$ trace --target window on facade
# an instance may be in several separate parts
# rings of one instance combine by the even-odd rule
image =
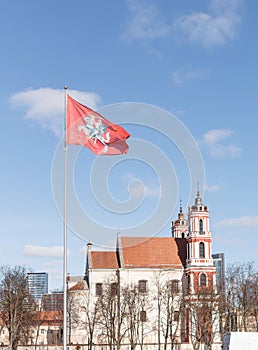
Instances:
[[[146,293],[147,291],[147,281],[145,280],[140,280],[138,283],[138,287],[139,293]]]
[[[199,221],[199,230],[200,234],[204,234],[203,227],[203,221],[201,218]]]
[[[146,311],[142,311],[144,310],[140,311],[140,321],[142,322],[146,322],[147,320],[147,318]]]
[[[117,283],[112,283],[111,286],[111,294],[112,296],[117,295],[117,290],[118,286]]]
[[[207,280],[206,276],[203,272],[201,275],[200,273],[200,286],[206,286]]]
[[[44,329],[41,329],[41,334],[44,334]]]
[[[200,258],[205,258],[205,247],[203,242],[202,241],[199,245],[199,254]]]
[[[102,287],[102,283],[96,283],[96,296],[101,296],[102,294],[103,288]]]
[[[170,283],[170,288],[172,293],[178,293],[179,291],[179,281],[177,280],[171,280]]]
[[[174,321],[177,322],[179,321],[179,311],[174,311],[173,318]]]

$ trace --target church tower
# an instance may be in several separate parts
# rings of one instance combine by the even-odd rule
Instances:
[[[171,226],[172,237],[177,238],[186,238],[188,233],[188,221],[184,216],[182,209],[181,200],[180,202],[180,211],[178,214],[178,219],[174,221],[172,221],[172,228]]]
[[[187,245],[186,276],[188,291],[190,294],[195,293],[201,288],[214,289],[216,286],[216,270],[213,263],[211,248],[211,234],[209,226],[209,214],[208,207],[202,203],[199,190],[195,199],[195,204],[189,207],[188,216],[188,228]]]

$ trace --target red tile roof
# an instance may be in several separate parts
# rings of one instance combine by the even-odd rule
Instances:
[[[85,290],[85,285],[84,281],[80,281],[78,282],[70,288],[69,287],[69,291],[72,291]]]
[[[169,237],[121,237],[121,245],[119,253],[123,266],[119,266],[119,260],[117,252],[97,251],[91,251],[92,268],[115,269],[120,267],[129,268],[183,268],[186,260],[186,240],[181,238],[180,239]]]
[[[116,252],[95,251],[94,251],[91,252],[92,264],[92,268],[117,268],[119,267],[118,263],[117,256]]]
[[[35,321],[36,321],[43,325],[55,325],[57,326],[62,324],[63,317],[63,313],[60,311],[39,311],[34,314]]]
[[[124,267],[131,268],[141,267],[144,268],[182,268],[185,263],[185,259],[186,243],[184,239],[177,240],[171,237],[121,237],[123,256],[124,263]]]

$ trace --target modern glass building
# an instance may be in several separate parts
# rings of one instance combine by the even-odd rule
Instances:
[[[27,273],[27,278],[29,290],[30,292],[34,297],[36,301],[40,300],[43,294],[47,294],[48,292],[48,274],[45,272],[37,272],[35,273]]]
[[[225,260],[224,253],[218,253],[216,254],[212,254],[213,262],[213,264],[216,268],[216,283],[219,290],[220,290],[224,289],[225,277]]]

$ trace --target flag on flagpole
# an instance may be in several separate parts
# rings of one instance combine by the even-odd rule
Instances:
[[[130,137],[130,134],[120,126],[112,123],[100,114],[78,102],[69,95],[67,95],[67,104],[66,127],[66,143],[71,144],[82,145],[90,149],[94,154],[109,155],[114,155],[126,153],[128,152],[128,146],[125,141]]]

